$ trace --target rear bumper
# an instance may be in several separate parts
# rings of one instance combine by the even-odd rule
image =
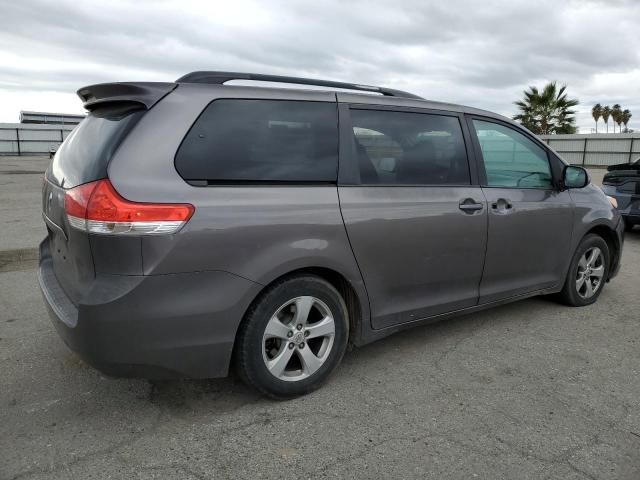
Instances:
[[[86,362],[106,374],[116,376],[155,378],[190,377],[195,378],[213,378],[227,375],[237,328],[248,306],[260,289],[260,285],[227,272],[213,271],[150,276],[98,275],[88,292],[76,306],[70,301],[56,278],[46,239],[40,246],[39,283],[54,327],[69,348],[80,355]]]

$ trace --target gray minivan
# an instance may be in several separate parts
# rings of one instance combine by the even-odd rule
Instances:
[[[581,306],[593,303],[619,268],[624,226],[605,193],[590,183],[585,169],[569,166],[535,136],[508,119],[483,110],[424,100],[410,93],[384,88],[301,78],[225,72],[193,72],[172,83],[116,83],[88,86],[78,92],[90,114],[61,145],[45,175],[41,208],[49,234],[40,247],[39,282],[55,328],[68,346],[101,371],[118,376],[211,378],[227,375],[232,364],[244,380],[269,396],[281,398],[304,394],[318,387],[338,365],[349,342],[357,347],[405,328],[541,294],[557,294],[568,305]],[[231,80],[313,85],[321,89],[228,85]]]

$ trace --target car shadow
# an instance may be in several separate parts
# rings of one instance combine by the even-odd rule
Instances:
[[[438,349],[445,345],[453,344],[486,326],[495,328],[511,323],[516,327],[515,318],[522,317],[525,312],[537,311],[541,315],[552,314],[565,307],[557,303],[552,296],[532,298],[478,312],[420,325],[401,331],[362,347],[350,347],[346,353],[342,363],[333,374],[341,384],[341,377],[350,375],[352,371],[366,370],[374,357],[378,359],[404,349],[412,350],[417,347]],[[238,406],[259,402],[269,403],[274,401],[256,392],[244,384],[232,369],[228,378],[199,380],[188,379],[149,381],[149,394],[148,399],[151,403],[162,406],[174,412],[204,399],[229,406],[234,404]],[[331,388],[331,382],[321,388]]]

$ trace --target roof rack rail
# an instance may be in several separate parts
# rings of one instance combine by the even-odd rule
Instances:
[[[319,86],[377,93],[387,96],[421,99],[423,98],[411,93],[389,88],[348,83],[342,82],[296,77],[250,73],[229,72],[221,71],[197,71],[186,74],[175,81],[178,83],[191,83],[222,84],[231,80],[246,80]]]

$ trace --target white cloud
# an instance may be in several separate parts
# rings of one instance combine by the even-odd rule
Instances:
[[[302,2],[279,0],[264,2],[237,0],[233,2],[177,1],[148,2],[130,1],[23,0],[2,5],[3,28],[0,34],[0,121],[16,121],[20,109],[31,109],[76,112],[82,108],[72,92],[87,84],[108,81],[141,80],[172,81],[188,71],[207,69],[265,72],[385,85],[414,92],[428,98],[475,106],[511,116],[514,112],[513,103],[527,86],[553,80],[568,84],[570,96],[580,99],[578,125],[586,132],[594,125],[589,110],[594,103],[619,103],[636,114],[629,125],[640,130],[640,40],[636,34],[640,19],[640,1],[555,1],[517,2],[506,0],[427,2],[415,0],[393,2],[381,1],[344,2],[337,0]]]

